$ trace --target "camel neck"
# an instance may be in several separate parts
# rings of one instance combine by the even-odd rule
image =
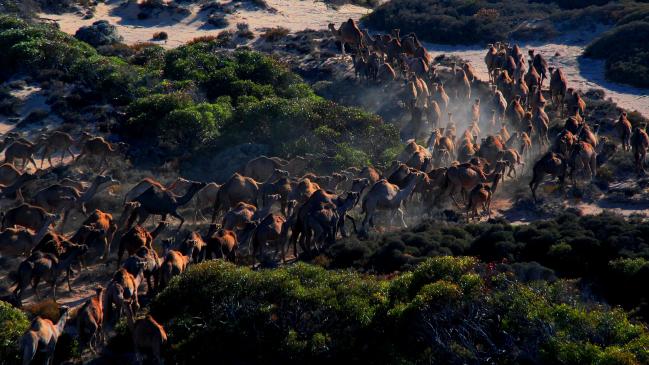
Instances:
[[[66,310],[61,316],[58,321],[56,327],[57,325],[57,331],[59,335],[62,333],[63,333],[64,329],[68,316],[68,312]]]
[[[198,186],[191,186],[185,194],[177,199],[176,201],[178,206],[181,206],[185,204],[190,201],[198,190]]]

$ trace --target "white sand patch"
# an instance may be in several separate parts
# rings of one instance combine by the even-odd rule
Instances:
[[[200,12],[199,5],[189,5],[190,15],[184,16],[166,11],[159,14],[155,14],[150,19],[142,20],[137,19],[138,9],[137,5],[120,6],[121,0],[104,3],[100,3],[96,6],[94,18],[83,20],[82,15],[72,13],[60,14],[40,14],[41,17],[54,20],[59,24],[61,30],[73,35],[80,27],[90,25],[98,20],[106,20],[117,27],[118,33],[123,37],[126,44],[132,44],[152,41],[153,34],[157,32],[167,32],[169,39],[165,42],[156,42],[167,48],[177,47],[197,37],[204,36],[215,36],[224,29],[218,29],[206,23],[209,12]],[[335,10],[322,2],[311,0],[267,0],[268,5],[278,11],[272,12],[250,6],[240,5],[233,14],[225,15],[229,23],[228,29],[236,29],[236,24],[242,22],[248,23],[250,30],[256,33],[261,33],[264,29],[280,26],[287,28],[293,32],[308,29],[319,29],[326,28],[329,21],[338,24],[350,18],[357,20],[371,10],[353,5],[344,5]]]
[[[10,94],[19,100],[16,110],[17,114],[14,118],[21,120],[29,115],[32,111],[42,110],[46,112],[50,112],[50,106],[46,103],[47,97],[39,86],[35,85],[26,85],[25,87],[11,91]],[[4,134],[15,129],[15,123],[10,122],[9,117],[0,114],[0,133]],[[55,121],[59,121],[58,116]],[[41,123],[37,123],[38,126]]]

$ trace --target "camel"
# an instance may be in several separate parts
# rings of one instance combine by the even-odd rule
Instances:
[[[581,127],[581,130],[579,131],[578,138],[582,141],[584,141],[590,144],[594,147],[598,147],[599,140],[597,134],[598,134],[599,124],[595,125],[595,131],[593,132],[588,124],[584,123]]]
[[[159,215],[164,222],[169,214],[181,221],[177,229],[178,232],[184,224],[185,220],[177,211],[178,208],[188,203],[201,188],[205,187],[206,183],[200,182],[192,182],[186,193],[178,197],[168,190],[161,190],[152,186],[133,200],[141,205],[136,211],[139,217],[138,224],[143,224],[150,214]]]
[[[535,86],[538,87],[541,85],[541,77],[537,71],[537,69],[532,65],[532,61],[529,61],[529,66],[528,73],[525,74],[524,79],[525,82],[529,90],[532,90]]]
[[[448,109],[449,101],[450,100],[444,88],[444,84],[439,83],[437,84],[436,84],[431,93],[431,97],[439,106],[445,113]]]
[[[285,247],[283,244],[286,231],[285,225],[286,219],[280,214],[273,213],[267,215],[257,223],[253,223],[253,230],[251,234],[249,248],[253,258],[253,266],[254,266],[259,255],[263,254],[263,248],[270,242],[275,242],[277,249],[280,253],[282,261],[283,263],[285,260]]]
[[[546,105],[547,101],[543,95],[543,94],[540,88],[536,86],[534,86],[531,90],[528,99],[528,103],[530,107],[532,110],[538,107],[543,107]]]
[[[569,87],[566,92],[565,101],[567,110],[571,111],[575,110],[576,114],[584,115],[585,113],[586,104],[579,92]]]
[[[505,113],[507,109],[508,104],[505,98],[502,93],[498,90],[494,88],[492,92],[492,103],[496,111],[497,121],[501,121],[504,119]]]
[[[562,155],[552,152],[548,152],[533,165],[533,178],[529,184],[535,204],[537,201],[536,190],[546,174],[558,177],[560,186],[563,187],[565,176],[567,169],[567,161]]]
[[[107,260],[109,255],[111,243],[117,230],[117,224],[115,223],[111,214],[105,213],[98,209],[96,209],[91,215],[86,218],[77,232],[70,240],[75,243],[82,243],[87,245],[91,248],[97,245],[95,242],[99,243],[102,248],[102,259]]]
[[[235,173],[221,187],[217,195],[217,199],[215,200],[211,222],[214,223],[221,209],[225,209],[233,207],[240,202],[245,202],[251,204],[256,205],[260,186],[258,182],[251,178]]]
[[[132,313],[126,317],[132,334],[134,346],[136,353],[136,359],[138,363],[142,363],[142,355],[145,351],[151,353],[158,364],[162,364],[161,349],[163,345],[167,342],[167,335],[164,329],[159,323],[155,321],[153,317],[149,315],[136,321],[133,320],[133,315]]]
[[[480,146],[476,154],[479,157],[486,159],[490,165],[495,166],[498,157],[504,149],[501,139],[490,135],[484,141]]]
[[[362,212],[366,214],[362,224],[363,230],[366,234],[370,223],[372,223],[377,210],[381,209],[394,211],[400,215],[401,222],[402,226],[407,228],[404,218],[404,214],[400,207],[402,202],[412,193],[415,187],[423,177],[422,173],[416,172],[411,174],[404,188],[402,189],[395,185],[390,183],[386,180],[381,180],[372,186],[372,187],[365,197],[362,206]]]
[[[147,283],[147,294],[153,293],[158,286],[159,275],[159,269],[161,265],[161,260],[154,249],[143,246],[135,251],[135,253],[127,258],[122,266],[125,269],[133,276],[137,276],[138,272],[142,267],[144,277]]]
[[[288,197],[289,200],[296,200],[300,204],[304,204],[311,196],[314,192],[320,189],[320,187],[317,183],[313,182],[308,178],[300,180],[298,184],[294,187]]]
[[[539,142],[541,146],[545,146],[549,145],[549,140],[548,135],[549,125],[550,121],[548,116],[545,112],[542,106],[538,106],[534,109],[533,109],[531,121],[537,133],[537,137]]]
[[[494,81],[492,77],[494,71],[496,67],[495,62],[498,52],[497,48],[493,45],[489,44],[487,52],[484,59],[487,66],[489,76],[490,80],[488,81]]]
[[[101,171],[104,164],[108,165],[108,157],[118,155],[125,152],[127,145],[120,142],[115,146],[107,141],[102,137],[90,137],[82,144],[81,153],[76,158],[76,163],[80,163],[84,159],[95,157],[100,158],[100,162],[98,167],[98,171]]]
[[[237,236],[234,231],[222,229],[216,230],[216,225],[210,225],[210,230],[205,239],[207,246],[206,255],[206,259],[221,258],[236,264],[237,256],[237,250],[239,245]]]
[[[4,229],[18,225],[35,231],[40,229],[46,222],[51,221],[52,217],[59,218],[55,215],[49,213],[42,208],[24,203],[7,211],[2,218],[2,229]]]
[[[5,150],[5,159],[4,163],[14,164],[15,160],[22,160],[22,169],[24,170],[28,167],[30,163],[33,165],[36,170],[39,170],[33,157],[34,154],[39,150],[40,146],[38,143],[35,144],[25,140],[16,140],[8,146]]]
[[[26,184],[30,182],[38,179],[37,175],[26,172],[22,174],[9,185],[0,185],[0,199],[5,198],[14,200],[20,203],[25,202],[22,194],[22,189]]]
[[[64,227],[68,217],[69,211],[76,208],[85,214],[86,212],[85,204],[89,201],[101,190],[120,184],[120,182],[109,176],[97,175],[88,189],[82,193],[74,188],[57,184],[48,187],[41,190],[34,195],[33,200],[34,204],[41,207],[50,212],[63,212],[63,218],[60,227]]]
[[[294,187],[298,184],[294,181],[287,177],[283,177],[273,182],[266,182],[260,187],[261,203],[262,207],[269,207],[273,202],[268,200],[271,195],[279,195],[279,202],[281,206],[281,211],[286,213],[287,206],[289,199],[289,197]]]
[[[472,83],[476,80],[476,74],[477,74],[471,63],[466,62],[462,64],[462,68],[464,71],[469,82]]]
[[[542,87],[543,80],[547,79],[548,67],[548,63],[540,53],[535,54],[535,50],[529,50],[528,52],[532,61],[533,67],[541,77],[539,87]]]
[[[353,19],[348,19],[347,21],[342,23],[337,30],[332,22],[327,26],[337,40],[341,43],[341,50],[343,55],[345,55],[345,44],[351,45],[357,48],[362,48],[364,45],[363,35],[356,23]]]
[[[172,183],[166,186],[152,178],[147,177],[141,180],[128,191],[125,195],[124,199],[124,203],[130,202],[135,200],[139,196],[150,188],[154,187],[160,190],[169,190],[174,194],[176,193],[175,186],[176,188],[179,184],[184,185],[184,182],[189,182],[190,181],[179,177]]]
[[[631,148],[633,152],[635,164],[636,169],[638,173],[642,172],[643,174],[645,171],[644,164],[646,159],[647,149],[649,149],[649,137],[644,129],[642,129],[639,127],[635,127],[633,133],[631,137]]]
[[[212,206],[212,202],[216,201],[218,194],[221,185],[214,182],[210,182],[197,192],[194,200],[195,202],[195,207],[194,222],[197,223],[200,215],[201,220],[207,221],[207,218],[203,214],[203,210]]]
[[[69,308],[63,305],[60,309],[60,315],[56,325],[49,319],[45,319],[39,316],[32,321],[28,330],[22,335],[20,343],[20,351],[22,354],[22,364],[26,365],[30,364],[38,352],[44,353],[45,357],[45,364],[51,365],[53,360],[56,346],[59,337],[63,334],[66,323],[69,317]]]
[[[257,210],[257,209],[254,205],[243,202],[240,202],[233,208],[228,211],[225,215],[222,222],[222,228],[228,230],[238,229],[240,230],[244,229],[247,224],[251,222]]]
[[[77,313],[77,331],[82,345],[87,344],[92,353],[96,355],[96,350],[97,346],[103,344],[104,340],[102,327],[103,319],[103,288],[100,287],[96,289],[96,295],[87,300]]]
[[[3,163],[5,164],[0,165],[0,185],[8,186],[12,184],[20,175],[21,177],[21,172],[17,170],[13,164],[7,163]]]
[[[614,127],[621,141],[622,145],[624,151],[627,151],[631,149],[631,144],[632,126],[630,122],[627,117],[627,112],[622,112],[618,120],[614,125]]]
[[[462,68],[457,72],[454,64],[453,67],[453,82],[455,86],[454,89],[456,94],[456,98],[460,100],[464,100],[468,101],[471,97],[471,85],[464,70]]]
[[[491,187],[488,185],[483,183],[479,183],[473,188],[469,194],[469,201],[467,205],[467,220],[469,220],[469,213],[471,212],[473,215],[473,219],[479,218],[478,213],[478,207],[482,207],[484,211],[488,213],[488,218],[491,218],[491,213],[490,206],[492,195]]]
[[[55,222],[58,217],[54,215],[48,215],[47,219],[39,230],[33,233],[28,229],[20,226],[14,227],[10,227],[0,231],[0,251],[5,255],[17,254],[24,255],[28,255],[31,249],[39,243],[48,232],[51,225]]]
[[[63,164],[66,152],[74,159],[74,155],[71,149],[72,146],[76,144],[74,140],[70,134],[60,131],[54,131],[43,139],[42,146],[43,151],[41,158],[41,164],[40,168],[42,169],[46,157],[50,166],[53,167],[52,156],[57,152],[61,151],[60,164]]]
[[[594,146],[587,142],[583,141],[579,141],[574,145],[568,162],[570,167],[570,176],[574,185],[575,183],[575,170],[584,170],[585,174],[592,179],[595,179],[597,168],[597,154]]]
[[[480,120],[480,100],[481,99],[477,98],[472,105],[471,110],[471,122],[474,123],[478,123]]]
[[[129,255],[134,255],[142,246],[153,250],[153,242],[166,226],[166,222],[160,222],[154,231],[149,232],[143,227],[137,224],[124,233],[120,238],[119,236],[119,245],[117,257],[117,265],[120,265],[124,251],[127,251]],[[118,239],[116,236],[115,239]]]
[[[86,245],[69,244],[65,252],[58,257],[50,253],[45,253],[38,251],[34,252],[18,266],[18,278],[14,292],[15,296],[19,302],[24,292],[30,282],[34,293],[39,300],[40,298],[37,287],[41,279],[49,283],[52,291],[52,297],[56,300],[56,294],[57,282],[61,273],[66,271],[66,278],[69,292],[73,291],[70,281],[71,269],[71,265],[78,260],[80,256],[86,253],[88,249]]]
[[[522,130],[522,122],[525,116],[525,110],[521,103],[521,97],[517,94],[512,101],[508,106],[505,113],[506,119],[510,122],[512,126],[519,130]]]
[[[383,83],[388,83],[396,80],[397,76],[395,71],[393,67],[388,63],[387,62],[383,62],[378,68],[377,74],[376,78],[378,82]]]
[[[520,96],[523,101],[523,103],[527,103],[529,97],[530,91],[530,90],[527,85],[524,81],[522,76],[514,78],[514,83],[511,90],[511,95],[516,96]]]
[[[113,320],[113,312],[116,308],[117,312],[116,320],[118,320],[122,311],[126,311],[127,315],[140,308],[138,297],[138,289],[143,279],[143,263],[139,268],[137,275],[133,275],[123,268],[118,269],[113,275],[104,292],[103,299],[103,313],[104,315],[102,327],[107,328],[106,324]],[[112,308],[115,304],[115,309]]]
[[[508,148],[510,149],[505,149],[501,151],[498,157],[498,161],[504,161],[509,169],[507,172],[507,177],[513,178],[517,178],[517,173],[515,167],[517,165],[524,165],[523,159],[521,155],[517,150],[513,148]],[[504,180],[504,174],[503,177]]]
[[[169,250],[166,254],[159,271],[159,289],[164,289],[169,283],[172,277],[179,275],[184,272],[191,262],[194,250],[192,246],[182,252],[177,250]]]
[[[563,117],[564,110],[563,109],[563,103],[566,96],[567,88],[567,80],[561,68],[556,68],[550,67],[549,71],[551,75],[550,84],[551,99],[554,107],[560,110],[561,117]]]
[[[413,139],[406,144],[406,146],[403,151],[397,156],[397,160],[403,162],[408,161],[413,154],[417,152],[421,152],[426,157],[431,157],[430,152],[426,148],[422,146],[417,144]]]
[[[464,195],[472,190],[476,185],[487,181],[492,175],[486,175],[480,166],[476,165],[472,158],[471,162],[457,165],[450,166],[446,171],[445,178],[443,185],[443,191],[447,192],[455,204],[459,206],[454,195],[458,190]]]
[[[307,233],[307,237],[312,238],[310,243],[307,239],[306,246],[309,248],[313,247],[317,253],[324,244],[332,245],[335,241],[339,217],[336,210],[336,205],[332,204],[323,204],[317,209],[309,212],[306,217],[304,224],[304,229]]]
[[[277,157],[268,157],[262,155],[251,160],[247,162],[243,169],[242,174],[253,179],[257,181],[264,181],[268,179],[273,173],[275,169],[284,169],[289,162],[285,160],[281,159]]]
[[[335,204],[336,195],[321,189],[318,189],[310,195],[304,203],[300,205],[299,209],[288,219],[287,226],[292,227],[292,232],[290,240],[293,245],[293,250],[296,258],[298,254],[297,247],[298,238],[304,251],[308,251],[304,243],[306,242],[310,242],[310,231],[306,229],[306,220],[309,213],[318,210],[322,205],[331,204]]]

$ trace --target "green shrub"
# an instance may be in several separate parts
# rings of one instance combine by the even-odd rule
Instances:
[[[29,322],[25,313],[18,309],[14,308],[6,302],[0,301],[0,364],[5,365],[14,364],[18,364],[21,357],[21,355],[18,350],[19,342],[22,335],[29,327]]]
[[[408,272],[379,282],[375,277],[346,272],[327,271],[318,267],[302,264],[271,270],[254,271],[222,262],[209,262],[193,266],[189,271],[174,279],[168,287],[153,300],[151,307],[152,315],[164,323],[172,344],[168,360],[175,363],[208,361],[217,351],[221,363],[306,363],[320,364],[336,362],[377,364],[432,363],[646,363],[649,335],[645,326],[631,323],[623,311],[581,304],[562,281],[552,285],[540,284],[533,288],[511,280],[511,272],[497,270],[472,258],[437,257],[429,259]]]

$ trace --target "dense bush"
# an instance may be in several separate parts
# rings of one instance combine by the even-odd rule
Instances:
[[[18,364],[21,357],[18,350],[20,338],[29,326],[29,322],[25,313],[18,309],[14,308],[6,302],[0,301],[0,365]]]
[[[360,241],[353,239],[342,240],[328,248],[325,253],[329,267],[334,268],[352,267],[366,271],[384,273],[411,269],[426,258],[441,255],[474,255],[487,262],[504,262],[518,265],[512,268],[523,278],[547,279],[555,275],[565,278],[582,278],[585,284],[590,284],[595,293],[602,296],[611,303],[620,304],[630,309],[636,309],[642,317],[649,318],[649,297],[643,287],[649,278],[649,240],[649,222],[631,221],[614,215],[589,216],[579,217],[567,214],[552,220],[533,222],[529,225],[515,226],[502,222],[498,222],[475,225],[460,225],[435,222],[423,223],[413,229],[384,235],[370,241]]]
[[[511,280],[511,275],[480,264],[472,258],[437,257],[426,261],[409,272],[387,280],[346,272],[334,272],[303,264],[272,270],[253,271],[221,262],[211,262],[198,265],[173,280],[169,287],[154,299],[150,312],[165,324],[172,344],[168,354],[171,363],[208,362],[217,352],[221,363],[307,363],[318,364],[335,362],[372,364],[443,363],[459,364],[472,363],[646,363],[649,359],[646,348],[649,344],[649,336],[643,326],[630,323],[623,312],[582,305],[571,293],[572,289],[564,282],[532,288]]]
[[[180,155],[187,149],[201,149],[209,154],[242,143],[256,143],[268,145],[270,153],[285,156],[307,153],[327,155],[337,167],[383,161],[382,149],[394,147],[399,143],[396,128],[383,122],[379,117],[356,108],[343,107],[315,95],[312,89],[284,65],[270,57],[254,51],[229,51],[222,48],[224,40],[218,37],[198,39],[183,46],[168,51],[151,44],[128,46],[120,44],[104,45],[97,50],[49,26],[28,24],[12,17],[2,16],[0,20],[0,49],[7,57],[0,58],[0,79],[10,77],[19,71],[36,74],[42,70],[58,71],[62,80],[84,86],[84,102],[109,103],[124,110],[124,116],[117,131],[133,145],[147,149],[146,155],[163,143],[166,151]],[[336,131],[334,139],[332,134],[322,134],[323,128]]]
[[[609,79],[641,87],[649,87],[649,44],[647,40],[649,36],[649,22],[637,20],[626,23],[629,19],[628,17],[623,19],[625,23],[607,32],[590,44],[586,49],[584,55],[588,57],[602,59],[606,59],[606,75]],[[649,12],[643,14],[648,17]]]

